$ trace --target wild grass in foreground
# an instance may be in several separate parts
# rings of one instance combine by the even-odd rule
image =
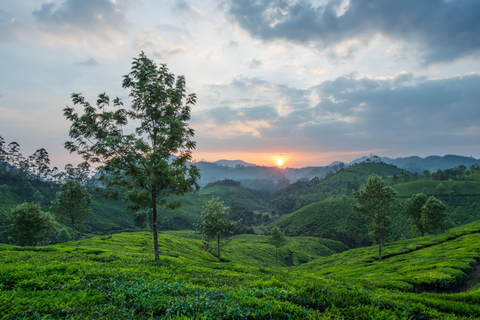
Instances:
[[[151,260],[150,235],[146,233],[136,233],[98,237],[78,242],[37,248],[0,245],[0,314],[2,319],[47,319],[51,318],[104,319],[116,318],[133,319],[149,318],[198,319],[464,319],[480,317],[480,290],[475,289],[467,293],[453,294],[411,293],[372,286],[366,281],[341,280],[340,275],[334,279],[321,275],[311,267],[301,271],[283,268],[277,270],[233,263],[217,263],[212,255],[202,250],[202,242],[191,237],[187,238],[175,233],[163,234],[160,238],[160,248],[164,255],[157,261]],[[420,246],[440,242],[433,239],[420,238],[419,243],[401,244],[397,247],[413,251]],[[369,253],[363,258],[356,252],[357,265],[368,264]],[[458,242],[459,250],[466,242]],[[468,228],[456,234],[468,233]],[[344,268],[340,263],[337,268]]]

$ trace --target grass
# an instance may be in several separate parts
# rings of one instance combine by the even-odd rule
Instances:
[[[299,271],[305,271],[340,279],[347,279],[364,284],[387,288],[395,288],[407,291],[422,290],[451,289],[466,280],[469,272],[480,258],[480,249],[477,245],[480,241],[480,220],[468,225],[450,230],[437,236],[429,236],[401,241],[384,245],[382,251],[383,260],[378,261],[378,246],[350,250],[342,253],[319,259],[298,267]]]
[[[318,268],[325,259],[339,260],[332,269],[358,268],[379,263],[392,267],[394,258],[436,247],[439,253],[452,249],[451,242],[455,241],[462,259],[472,254],[470,241],[479,240],[473,237],[480,228],[479,222],[436,238],[429,237],[393,244],[385,251],[391,255],[382,262],[371,260],[375,247],[349,251],[311,262],[300,267],[275,269],[253,266],[246,259],[243,263],[217,263],[214,257],[201,249],[202,242],[189,232],[162,232],[160,238],[161,257],[157,262],[151,259],[151,235],[147,233],[127,233],[96,237],[87,240],[37,248],[0,245],[0,313],[3,319],[78,319],[109,319],[114,318],[137,319],[365,319],[464,319],[480,317],[480,288],[465,293],[443,294],[401,292],[394,288],[379,287],[375,279],[359,281],[353,274],[348,277],[321,275]],[[242,236],[232,240],[232,244],[237,243],[236,251],[242,248],[248,253],[247,244],[260,246],[264,237]],[[347,266],[342,266],[349,260],[341,259],[342,255],[355,259]],[[444,260],[444,256],[438,256],[437,264]],[[335,247],[334,243],[323,242],[331,248]],[[258,265],[254,258],[252,264]]]

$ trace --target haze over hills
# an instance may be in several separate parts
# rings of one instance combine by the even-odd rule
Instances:
[[[480,160],[470,157],[455,155],[446,155],[444,156],[429,156],[425,158],[414,156],[392,159],[387,157],[365,156],[354,160],[347,164],[339,161],[335,161],[326,166],[313,166],[301,168],[285,168],[260,166],[240,160],[227,160],[223,159],[215,162],[198,162],[194,164],[201,170],[201,179],[199,183],[202,187],[209,183],[226,179],[230,179],[242,182],[243,185],[250,188],[269,189],[277,189],[281,187],[281,179],[288,179],[290,183],[303,179],[323,178],[328,172],[337,172],[343,167],[347,167],[357,163],[366,161],[383,162],[394,165],[401,169],[405,169],[411,172],[423,173],[426,169],[431,172],[435,172],[439,169],[443,170],[449,168],[454,168],[464,164],[467,168],[474,164],[480,164]]]
[[[254,164],[248,163],[242,160],[230,160],[222,159],[220,160],[214,162],[214,163],[221,166],[231,167],[234,168],[238,166],[243,166],[247,167],[256,166],[258,165]]]
[[[446,155],[442,157],[440,156],[432,155],[422,158],[417,156],[403,157],[393,159],[388,157],[380,157],[377,159],[388,164],[392,164],[400,168],[405,169],[411,172],[423,173],[423,171],[428,170],[431,172],[435,172],[439,169],[443,170],[445,169],[458,167],[460,165],[464,165],[468,167],[475,164],[480,164],[480,159],[476,159],[472,157],[461,156],[457,155]],[[373,157],[364,156],[349,163],[349,165],[365,161]]]

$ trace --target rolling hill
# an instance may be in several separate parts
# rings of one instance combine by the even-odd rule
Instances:
[[[63,318],[207,319],[472,319],[480,317],[480,286],[473,281],[468,287],[463,287],[480,256],[477,246],[480,235],[480,223],[476,222],[435,237],[429,236],[387,245],[385,260],[375,260],[375,247],[356,249],[318,258],[298,266],[274,269],[263,266],[254,256],[254,250],[264,240],[241,237],[231,243],[232,254],[228,263],[217,263],[212,255],[202,250],[202,242],[194,239],[194,235],[177,232],[161,233],[159,242],[162,254],[158,261],[152,261],[151,235],[147,233],[127,233],[97,237],[85,240],[44,247],[19,247],[0,244],[0,313],[5,319],[24,318]]]

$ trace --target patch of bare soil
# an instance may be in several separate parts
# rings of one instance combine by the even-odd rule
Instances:
[[[474,267],[472,271],[468,274],[469,278],[462,284],[458,286],[457,286],[451,291],[454,293],[464,292],[468,291],[478,284],[479,282],[480,284],[480,263],[477,263]]]

